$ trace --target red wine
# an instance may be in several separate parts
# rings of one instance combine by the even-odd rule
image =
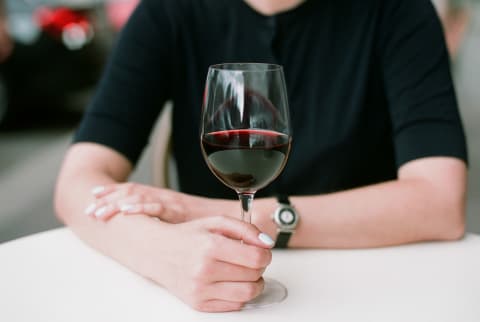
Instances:
[[[273,131],[263,130],[242,129],[240,130],[231,130],[214,132],[202,135],[202,148],[207,164],[214,174],[226,185],[238,192],[255,192],[264,187],[277,177],[285,165],[289,153],[291,140],[287,135]]]

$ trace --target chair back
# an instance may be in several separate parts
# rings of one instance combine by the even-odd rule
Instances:
[[[172,111],[173,107],[171,103],[167,103],[164,107],[155,126],[152,143],[152,173],[154,186],[169,188],[176,190],[178,190],[178,182],[176,172],[176,167],[174,159],[171,153],[171,129]]]

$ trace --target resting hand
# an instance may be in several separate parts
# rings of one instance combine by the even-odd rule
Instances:
[[[267,235],[263,234],[253,225],[228,217],[212,217],[175,225],[166,224],[170,227],[161,234],[155,234],[159,240],[152,240],[149,244],[152,252],[146,256],[150,261],[149,278],[163,285],[176,296],[196,310],[212,312],[240,310],[244,304],[257,296],[262,292],[264,285],[262,274],[271,261],[271,248],[273,241]],[[170,242],[165,246],[166,239]]]
[[[171,223],[178,223],[215,215],[225,214],[225,208],[219,207],[213,208],[211,199],[203,198],[182,193],[170,190],[133,183],[124,183],[95,187],[92,192],[95,201],[84,210],[86,214],[105,221],[118,214],[122,213],[127,215],[132,214],[141,214],[159,218],[163,221]]]

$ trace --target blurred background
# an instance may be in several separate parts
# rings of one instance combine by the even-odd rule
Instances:
[[[0,0],[0,243],[29,234],[61,226],[55,218],[52,203],[54,184],[62,159],[77,125],[97,82],[113,42],[139,0]],[[467,231],[480,233],[480,150],[480,91],[478,87],[480,83],[480,1],[470,0],[433,0],[444,25],[445,33],[452,59],[452,67],[463,120],[467,134],[470,158]],[[151,151],[147,149],[131,180],[147,183],[151,183]]]

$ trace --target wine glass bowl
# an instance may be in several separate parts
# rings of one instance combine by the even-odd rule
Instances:
[[[238,130],[228,130],[209,133],[202,137],[202,146],[209,167],[219,180],[239,193],[254,193],[265,186],[278,176],[285,164],[290,147],[290,140],[288,136],[271,131],[258,129],[240,129]]]
[[[202,114],[201,135],[202,151],[208,166],[221,182],[233,189],[238,193],[253,193],[264,187],[278,176],[286,163],[290,149],[291,141],[288,105],[282,67],[278,65],[250,63],[240,64],[223,64],[211,66],[207,78]]]

